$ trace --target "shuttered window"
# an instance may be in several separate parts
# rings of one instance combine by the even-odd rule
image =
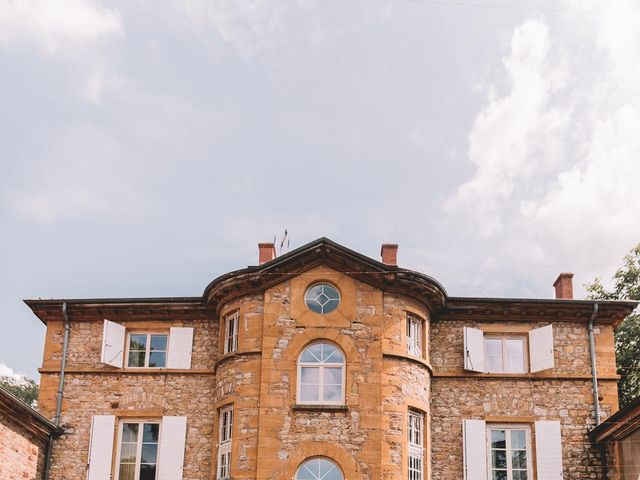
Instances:
[[[231,453],[232,441],[233,419],[233,407],[229,406],[220,410],[219,415],[219,433],[217,478],[219,480],[230,478],[231,468]]]
[[[413,315],[407,314],[407,331],[406,335],[407,341],[407,350],[410,355],[422,357],[423,353],[423,320]]]
[[[484,335],[485,364],[486,370],[490,373],[526,373],[526,338],[519,336],[511,336],[505,335],[501,336],[491,335]]]
[[[147,333],[128,333],[127,366],[131,368],[162,368],[166,367],[167,357],[167,349],[169,336],[167,334]]]
[[[238,347],[239,312],[235,311],[225,317],[225,334],[224,353],[231,353],[237,351]]]
[[[532,480],[532,473],[530,431],[529,426],[517,425],[487,425],[487,459],[489,480]]]
[[[408,466],[409,480],[423,480],[424,476],[424,413],[414,410],[409,410],[408,421]]]

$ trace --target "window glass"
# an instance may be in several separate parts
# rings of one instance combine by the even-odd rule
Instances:
[[[413,410],[409,410],[408,439],[408,466],[409,480],[423,480],[423,466],[424,450],[423,446],[424,430],[424,413]]]
[[[316,313],[323,314],[329,313],[337,308],[340,302],[340,295],[337,289],[331,285],[326,283],[321,283],[313,286],[308,289],[305,294],[305,303],[310,310]]]
[[[145,367],[158,368],[164,368],[166,365],[168,335],[164,334],[131,334],[129,337],[127,366],[141,368]]]
[[[155,480],[156,476],[156,469],[158,450],[158,442],[160,426],[159,423],[135,422],[126,422],[122,424],[120,436],[120,454],[118,462],[118,480]]]
[[[523,338],[503,337],[484,337],[486,368],[489,373],[525,373],[525,341]]]
[[[311,345],[302,352],[298,364],[298,402],[303,403],[326,403],[339,404],[344,403],[344,354],[336,347],[328,343],[319,342]]]
[[[237,351],[238,347],[238,340],[239,318],[239,312],[237,311],[230,314],[225,317],[225,334],[224,353],[229,353]]]
[[[490,479],[518,480],[529,480],[531,466],[530,461],[528,429],[521,427],[507,427],[503,428],[489,427],[487,436],[489,444],[488,454],[489,454]]]
[[[219,411],[219,434],[218,455],[217,480],[230,478],[231,472],[231,451],[232,437],[233,415],[233,407],[225,407]]]
[[[323,458],[314,458],[304,462],[299,468],[295,478],[297,480],[344,480],[344,477],[339,467],[331,460]]]

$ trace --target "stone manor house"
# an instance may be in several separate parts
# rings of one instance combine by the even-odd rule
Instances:
[[[613,328],[636,307],[636,302],[572,300],[571,273],[558,276],[555,299],[473,298],[451,297],[435,278],[396,266],[397,245],[383,245],[380,262],[322,238],[276,258],[273,244],[259,244],[259,265],[227,273],[210,282],[202,296],[173,298],[41,299],[25,301],[47,328],[41,372],[40,413],[52,420],[58,409],[64,433],[53,441],[48,478],[58,480],[255,480],[571,480],[604,478],[606,457],[589,442],[588,432],[602,419],[618,410]]]

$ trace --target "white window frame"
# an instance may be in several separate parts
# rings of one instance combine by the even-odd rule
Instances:
[[[408,480],[424,480],[424,412],[417,410],[409,409],[408,418]]]
[[[238,351],[238,343],[239,321],[240,318],[238,309],[237,310],[229,314],[224,317],[225,330],[224,341],[224,354],[232,353]]]
[[[408,354],[418,357],[423,357],[423,348],[424,324],[424,320],[419,317],[409,313],[406,316],[406,328],[407,350]]]
[[[339,346],[327,341],[320,341],[307,345],[301,352],[298,358],[297,375],[297,387],[296,396],[298,404],[311,405],[345,405],[346,373],[346,357],[343,351]],[[330,345],[338,350],[342,355],[343,359],[342,363],[305,362],[301,360],[302,355],[308,348],[321,343]],[[303,367],[308,368],[319,368],[319,401],[301,400],[302,370]],[[324,396],[324,373],[325,369],[337,369],[340,368],[342,372],[341,398],[337,401],[327,401],[322,399]]]
[[[118,425],[118,430],[116,456],[115,467],[115,480],[120,480],[120,469],[121,453],[123,430],[124,424],[138,424],[138,436],[136,450],[136,462],[134,478],[139,478],[141,465],[141,457],[143,432],[144,424],[157,424],[159,430],[158,437],[156,463],[156,480],[158,477],[158,470],[162,429],[162,423],[161,419],[135,418],[120,418]]]
[[[527,463],[527,479],[533,480],[533,463],[531,443],[531,429],[530,425],[524,424],[488,424],[486,426],[486,441],[487,463],[487,478],[490,480],[493,478],[491,438],[491,430],[504,430],[508,432],[515,430],[525,430],[525,436]],[[513,476],[511,448],[511,433],[505,434],[507,465],[507,480],[511,480]]]
[[[231,463],[233,428],[233,418],[234,414],[232,405],[221,408],[219,411],[218,447],[216,480],[221,480],[231,478]]]
[[[491,333],[485,332],[483,340],[485,372],[490,373],[522,374],[525,374],[529,372],[528,350],[528,339],[526,335],[508,335],[496,333]],[[517,340],[521,341],[522,345],[523,362],[522,363],[521,371],[511,372],[507,372],[505,368],[507,357],[507,350],[505,345],[507,340]],[[497,370],[491,370],[490,365],[487,344],[487,340],[502,340],[501,350],[502,348],[502,362],[501,369]]]
[[[142,368],[149,369],[162,369],[167,367],[169,356],[169,350],[170,334],[167,332],[155,332],[137,331],[127,331],[126,338],[125,364],[125,368],[132,369]],[[129,355],[131,339],[131,335],[147,335],[145,354],[145,359],[144,366],[129,366]],[[160,350],[157,352],[165,352],[165,365],[162,367],[150,367],[149,365],[151,342],[151,336],[166,336],[166,347],[164,351]]]

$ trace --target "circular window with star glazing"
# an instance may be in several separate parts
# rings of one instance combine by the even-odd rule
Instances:
[[[336,309],[340,302],[340,295],[338,290],[330,284],[324,283],[319,283],[310,287],[305,294],[305,302],[307,306],[311,311],[324,315]]]

